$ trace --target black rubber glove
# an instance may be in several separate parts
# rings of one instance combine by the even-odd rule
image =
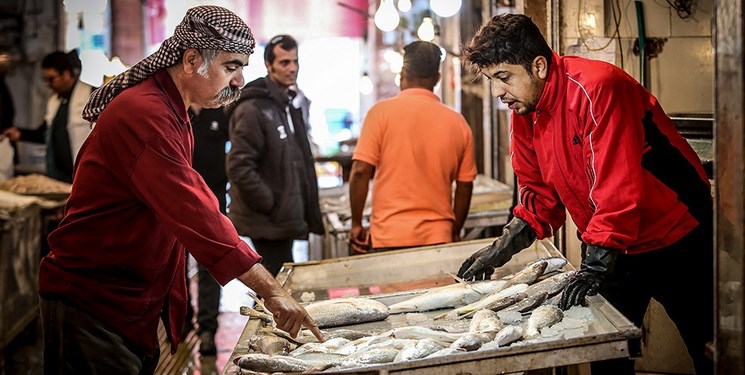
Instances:
[[[490,245],[477,251],[464,261],[458,272],[457,276],[468,281],[472,278],[478,280],[489,279],[493,273],[495,268],[505,264],[516,254],[533,243],[537,237],[536,233],[527,223],[518,217],[514,217],[503,229],[502,235],[498,238]]]
[[[559,306],[562,310],[566,310],[574,306],[579,305],[586,306],[585,297],[597,294],[602,283],[613,271],[619,251],[613,249],[605,248],[593,245],[587,245],[579,271],[575,275],[565,288]]]

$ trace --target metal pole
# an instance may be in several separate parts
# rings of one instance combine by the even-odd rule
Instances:
[[[745,197],[742,190],[745,185],[745,109],[743,103],[745,91],[745,63],[743,52],[745,45],[743,38],[743,0],[721,0],[715,2],[715,100],[715,173],[716,183],[715,200],[716,206],[715,237],[715,289],[715,331],[714,354],[716,374],[745,375],[745,310],[744,306],[745,264]]]

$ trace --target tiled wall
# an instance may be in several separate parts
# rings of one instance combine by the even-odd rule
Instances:
[[[694,6],[692,14],[689,18],[681,19],[665,0],[644,0],[643,3],[646,37],[667,38],[662,51],[657,57],[651,59],[648,66],[648,88],[659,100],[668,113],[713,113],[713,85],[714,61],[712,39],[713,0],[693,0]],[[594,14],[598,25],[594,37],[611,37],[615,30],[611,4],[616,4],[616,0],[585,0],[576,2],[562,2],[562,37],[561,52],[565,54],[567,46],[576,44],[579,37],[577,16],[581,5],[580,20],[586,19],[587,14]],[[616,65],[620,65],[623,57],[623,68],[640,81],[639,57],[632,53],[633,45],[638,37],[637,14],[634,0],[617,0],[620,7],[619,31],[621,36],[621,49],[616,42],[612,43],[616,50]],[[592,37],[591,30],[586,29],[584,33],[586,39]]]

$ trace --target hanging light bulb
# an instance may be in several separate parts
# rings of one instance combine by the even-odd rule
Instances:
[[[393,4],[393,0],[382,0],[380,6],[376,12],[374,18],[374,22],[377,27],[381,30],[385,32],[392,31],[398,26],[399,22],[399,17],[398,13]]]
[[[435,26],[432,18],[428,17],[424,17],[420,26],[417,31],[417,35],[421,40],[426,41],[432,41],[435,36]]]
[[[398,0],[398,8],[400,11],[405,13],[411,10],[412,5],[410,0]]]
[[[374,86],[372,80],[367,73],[366,71],[361,78],[360,83],[359,90],[362,95],[369,95],[372,93]]]
[[[453,15],[458,12],[462,4],[462,0],[430,0],[430,6],[432,10],[440,17],[449,17]]]

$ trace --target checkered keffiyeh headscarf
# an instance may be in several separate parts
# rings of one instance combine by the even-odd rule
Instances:
[[[227,9],[216,6],[198,6],[188,10],[183,20],[176,28],[173,36],[164,41],[158,51],[150,55],[93,92],[83,111],[83,118],[94,123],[100,114],[116,95],[144,80],[161,69],[169,67],[177,63],[184,51],[190,48],[219,50],[235,53],[244,53],[249,55],[253,53],[255,41],[249,27],[236,15]]]

